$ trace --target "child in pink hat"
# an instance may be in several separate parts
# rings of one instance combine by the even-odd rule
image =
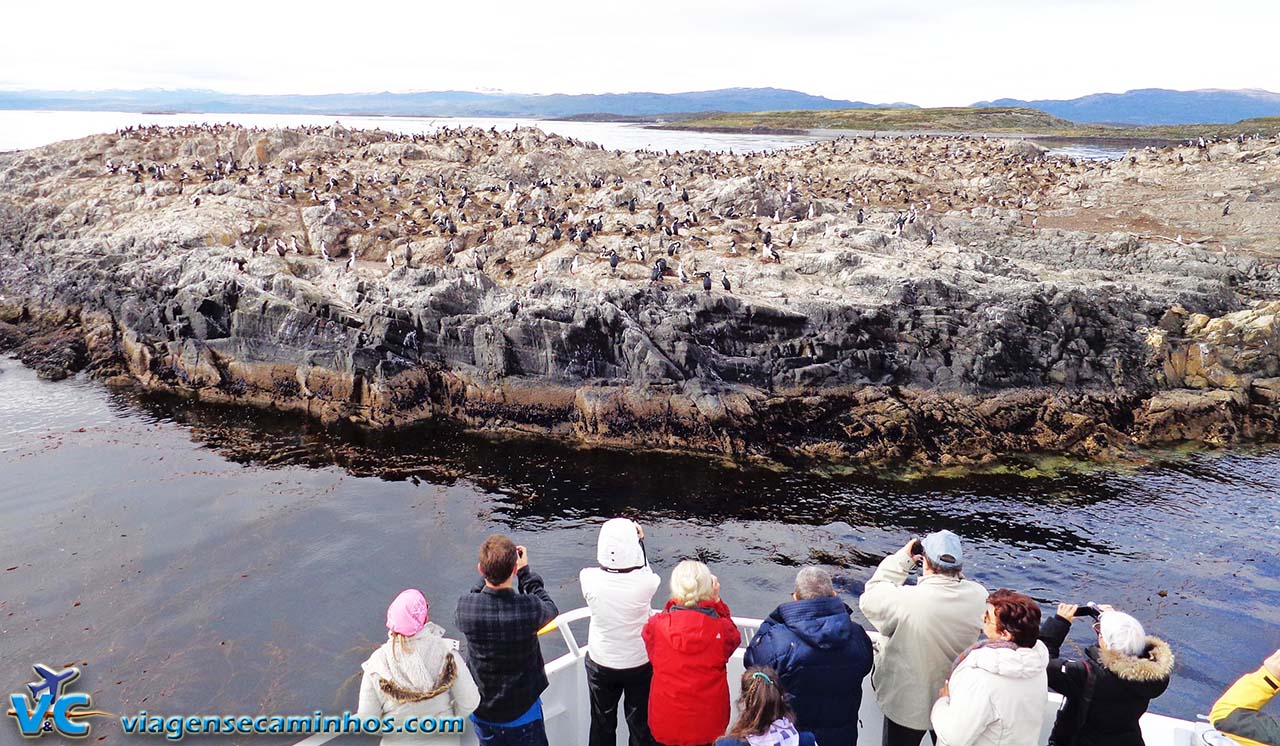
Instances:
[[[388,638],[362,665],[363,673],[357,713],[360,718],[395,718],[399,724],[410,718],[462,718],[470,714],[479,704],[479,691],[463,658],[455,651],[456,643],[445,638],[443,628],[429,621],[427,600],[419,589],[406,589],[389,604],[386,615]],[[420,743],[424,737],[406,733],[384,735],[381,744]],[[429,739],[432,745],[455,743],[457,738],[435,734]]]

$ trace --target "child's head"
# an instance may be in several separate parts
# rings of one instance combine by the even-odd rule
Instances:
[[[794,715],[787,703],[787,695],[776,672],[772,668],[762,667],[751,667],[744,672],[741,683],[741,694],[738,704],[740,712],[738,720],[728,734],[735,738],[741,738],[764,734],[775,721],[784,718],[794,721]]]

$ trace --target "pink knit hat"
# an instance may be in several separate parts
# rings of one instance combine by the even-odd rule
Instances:
[[[417,589],[408,589],[401,592],[387,609],[386,627],[392,632],[411,638],[423,629],[428,620],[428,603],[423,594]]]

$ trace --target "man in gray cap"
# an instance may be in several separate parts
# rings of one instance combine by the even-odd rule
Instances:
[[[883,636],[876,649],[876,664],[872,675],[877,699],[885,717],[882,746],[919,746],[926,730],[931,730],[930,713],[956,657],[979,640],[988,593],[980,584],[962,578],[963,552],[959,536],[945,529],[909,542],[901,549],[883,560],[867,583],[859,604],[862,612]],[[921,563],[924,571],[915,586],[903,584]]]

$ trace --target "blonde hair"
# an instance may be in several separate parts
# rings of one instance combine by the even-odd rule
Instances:
[[[678,564],[672,572],[670,582],[672,596],[681,606],[694,606],[703,601],[709,600],[713,597],[714,585],[709,568],[704,563],[694,560],[685,560]]]
[[[393,656],[398,657],[412,652],[412,645],[408,637],[392,630],[389,634]]]

